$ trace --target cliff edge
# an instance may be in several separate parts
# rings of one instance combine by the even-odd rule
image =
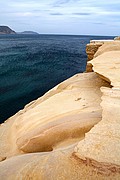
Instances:
[[[0,178],[7,180],[31,179],[36,180],[57,180],[61,179],[66,180],[83,180],[87,179],[94,180],[98,179],[99,180],[120,179],[120,41],[96,41],[96,40],[89,43],[86,48],[88,55],[88,62],[86,72],[77,74],[56,86],[41,97],[27,105],[20,111],[0,126]]]

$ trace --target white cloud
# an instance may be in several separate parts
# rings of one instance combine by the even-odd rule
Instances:
[[[0,3],[0,13],[1,11],[0,20],[1,24],[5,24],[11,26],[17,31],[22,31],[25,29],[32,29],[37,31],[41,33],[53,33],[88,34],[92,33],[96,34],[100,34],[117,35],[118,32],[120,32],[120,21],[119,23],[120,15],[120,1],[116,0],[107,2],[102,0],[98,2],[99,1],[93,0],[37,0],[22,0],[14,1],[16,0],[9,1],[11,0],[7,0]],[[107,33],[107,28],[109,30]]]

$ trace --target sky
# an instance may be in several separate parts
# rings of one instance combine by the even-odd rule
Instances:
[[[0,0],[0,25],[7,25],[17,32],[26,31],[30,30],[31,31],[35,31],[41,34],[70,34],[75,35],[111,35],[116,36],[120,35],[120,0],[4,0]]]

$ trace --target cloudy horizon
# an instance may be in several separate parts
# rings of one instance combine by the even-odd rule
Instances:
[[[111,35],[115,36],[120,35],[120,10],[119,12],[120,6],[120,1],[117,0],[106,2],[102,0],[99,3],[95,0],[46,0],[42,1],[34,0],[25,1],[21,0],[17,0],[17,3],[15,0],[9,1],[11,0],[7,0],[0,3],[0,13],[1,11],[0,19],[0,25],[7,25],[17,32],[25,31],[29,30],[31,31],[35,31],[42,34],[61,34],[96,35]]]

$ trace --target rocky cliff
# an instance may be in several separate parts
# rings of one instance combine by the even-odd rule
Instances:
[[[11,29],[7,26],[0,26],[0,34],[16,34],[16,32]]]
[[[99,180],[120,179],[120,97],[120,42],[115,40],[111,41],[91,41],[89,45],[87,45],[87,50],[90,67],[92,72],[77,74],[58,85],[43,96],[27,105],[24,109],[20,111],[0,126],[0,157],[1,161],[0,166],[0,178],[7,180],[19,179],[48,180],[56,180],[60,179],[67,180],[82,180],[86,179]],[[89,60],[90,51],[92,55]]]

